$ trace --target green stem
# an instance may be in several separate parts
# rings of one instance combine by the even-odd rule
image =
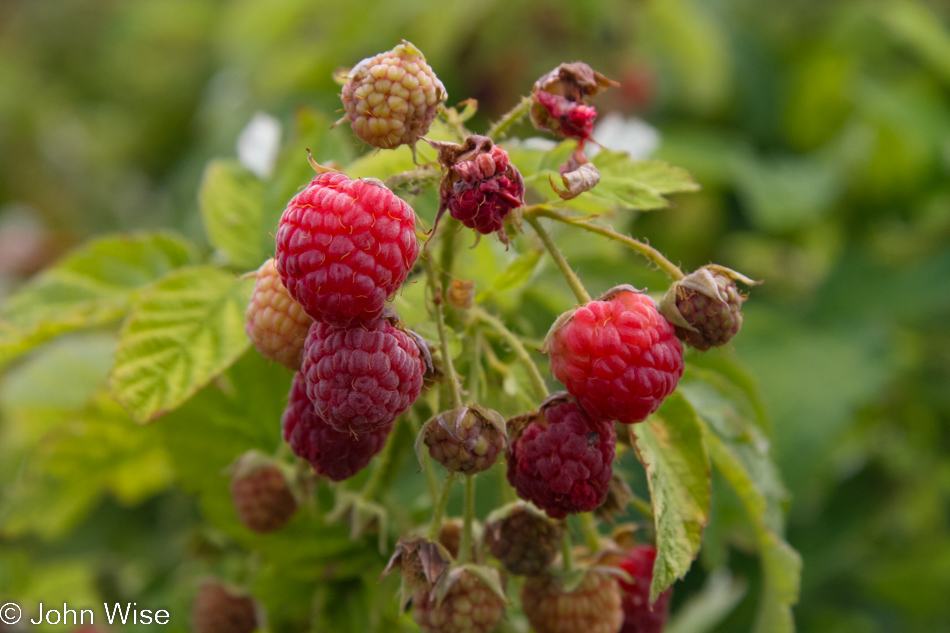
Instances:
[[[399,441],[399,428],[388,439],[373,471],[360,493],[362,498],[369,501],[373,500],[381,484],[392,480],[392,470],[396,462],[396,445]]]
[[[441,283],[443,287],[451,282],[456,250],[455,244],[457,235],[459,228],[459,221],[450,216],[443,220],[443,228],[441,233],[442,245],[440,256],[440,261],[442,270],[441,277]]]
[[[429,491],[430,498],[435,505],[439,492],[439,486],[436,474],[433,467],[431,458],[428,451],[423,451],[423,468],[425,472]],[[408,419],[414,437],[418,437],[421,430],[421,426],[417,412],[413,407],[410,411]]]
[[[524,218],[535,216],[546,217],[570,226],[576,227],[621,243],[635,251],[647,259],[655,265],[672,279],[677,280],[683,279],[685,275],[681,269],[670,261],[660,252],[648,244],[626,235],[621,234],[608,227],[595,225],[584,219],[575,219],[559,213],[545,205],[536,205],[522,210]]]
[[[591,298],[584,288],[580,280],[570,267],[560,250],[555,243],[548,232],[542,227],[537,217],[533,214],[526,214],[522,216],[535,230],[554,260],[557,266],[563,275],[580,303],[585,304],[591,301]]]
[[[587,545],[590,550],[591,554],[597,554],[600,549],[600,538],[593,515],[590,512],[580,513],[579,518]]]
[[[573,557],[569,526],[564,522],[563,527],[561,547],[563,570],[566,573],[572,572],[573,567]]]
[[[649,520],[654,521],[655,517],[651,504],[647,501],[635,495],[630,500],[631,506]]]
[[[450,471],[442,487],[438,502],[434,509],[433,517],[428,534],[429,541],[437,541],[440,535],[442,519],[446,509],[450,495],[453,482],[455,477],[455,473]]]
[[[481,398],[483,371],[481,358],[482,344],[482,331],[478,328],[474,328],[474,332],[471,342],[471,354],[469,376],[469,393],[472,402],[480,402]]]
[[[474,476],[465,476],[464,512],[462,536],[460,541],[458,563],[464,564],[470,561],[472,552],[472,533],[475,509],[475,489]]]
[[[532,102],[531,96],[526,96],[521,98],[518,104],[505,114],[493,124],[485,134],[494,140],[498,141],[508,129],[529,112]]]
[[[436,324],[440,339],[440,347],[445,375],[447,380],[451,403],[451,408],[460,408],[463,404],[449,347],[447,331],[445,323],[443,306],[444,302],[441,285],[438,281],[431,260],[427,255],[424,260],[424,264],[433,295],[432,299],[434,308]]]
[[[505,340],[512,349],[527,371],[536,397],[541,401],[547,398],[549,394],[547,387],[538,367],[523,344],[519,337],[509,330],[501,320],[480,308],[476,307],[471,310],[478,320],[491,327],[501,338]]]

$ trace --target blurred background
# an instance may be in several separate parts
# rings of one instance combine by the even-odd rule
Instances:
[[[789,491],[787,539],[804,557],[801,599],[795,611],[799,630],[841,633],[950,632],[950,224],[950,9],[944,2],[865,0],[742,0],[356,1],[276,0],[271,2],[190,0],[86,1],[3,0],[0,4],[0,302],[32,274],[95,234],[170,227],[204,244],[196,192],[207,160],[236,155],[235,141],[257,112],[274,118],[286,137],[299,107],[313,108],[332,116],[340,107],[332,71],[409,39],[423,50],[455,103],[471,96],[479,101],[476,130],[511,107],[537,77],[563,61],[582,60],[622,84],[596,99],[601,116],[616,111],[627,122],[613,133],[631,136],[639,151],[689,169],[703,191],[675,197],[674,208],[615,221],[689,269],[714,261],[766,282],[753,290],[735,350],[758,378],[772,420],[774,453]],[[52,347],[7,367],[0,381],[0,592],[40,597],[67,587],[76,601],[125,592],[160,592],[175,579],[178,554],[195,545],[188,529],[197,512],[191,499],[174,484],[165,449],[150,439],[155,428],[108,426],[97,443],[71,436],[64,418],[109,366],[94,335]],[[717,631],[745,630],[753,605],[742,604]],[[593,249],[571,258],[582,272],[604,266]],[[610,266],[640,266],[631,256]]]

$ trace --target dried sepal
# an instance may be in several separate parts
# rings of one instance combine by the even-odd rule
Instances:
[[[404,611],[416,590],[420,588],[425,591],[429,591],[442,579],[449,567],[452,557],[443,545],[424,538],[402,538],[397,542],[395,550],[386,567],[380,577],[380,581],[398,568],[401,573],[400,596],[400,609]]]

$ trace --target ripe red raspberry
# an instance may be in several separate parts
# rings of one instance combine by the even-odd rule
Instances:
[[[416,592],[413,599],[413,618],[424,633],[490,633],[495,630],[505,615],[505,603],[501,596],[497,595],[488,585],[472,572],[465,570],[460,573],[439,605],[433,592],[422,590]]]
[[[303,344],[313,320],[289,294],[281,281],[274,259],[268,259],[257,271],[253,293],[246,312],[245,331],[255,347],[263,356],[273,361],[278,362],[294,370],[299,370],[302,360]]]
[[[353,130],[360,139],[377,148],[391,149],[403,144],[411,144],[426,134],[438,111],[438,107],[447,97],[444,86],[434,73],[419,50],[405,39],[392,50],[363,60],[350,71],[341,95],[346,114]]]
[[[622,625],[623,613],[619,586],[615,578],[602,572],[588,571],[578,587],[573,592],[565,593],[556,579],[549,575],[532,576],[527,578],[521,593],[523,609],[535,633],[617,633]]]
[[[251,633],[258,628],[259,621],[256,604],[253,599],[217,581],[211,580],[203,582],[192,608],[192,628],[197,633]]]
[[[297,501],[280,466],[271,459],[255,450],[242,455],[235,465],[231,480],[230,488],[233,502],[240,521],[251,530],[260,533],[265,533],[277,530],[284,526],[297,510]]]
[[[530,501],[543,510],[552,518],[561,519],[569,514],[593,510],[603,502],[607,494],[612,473],[612,463],[615,457],[616,436],[612,422],[590,419],[573,398],[562,392],[554,395],[541,405],[539,413],[519,417],[509,421],[508,479],[521,498]]]
[[[530,118],[535,127],[562,137],[580,139],[581,143],[590,137],[597,114],[596,109],[587,104],[587,99],[594,96],[603,88],[619,85],[580,61],[567,64],[562,64],[535,82],[532,93],[532,103],[530,111]]]
[[[560,548],[563,531],[562,525],[549,520],[540,513],[527,506],[516,505],[505,516],[486,525],[485,540],[491,552],[510,573],[518,575],[537,575],[543,573],[555,558]]]
[[[652,299],[629,286],[618,286],[599,299],[590,302],[560,317],[548,335],[546,350],[550,358],[552,373],[579,402],[592,417],[609,420],[614,419],[627,424],[641,421],[657,410],[665,398],[674,391],[684,369],[683,351],[670,323],[659,313]]]
[[[750,286],[758,283],[730,269],[716,265],[706,265],[673,284],[660,305],[660,310],[674,326],[676,337],[697,349],[704,351],[712,347],[727,344],[739,331],[743,321],[741,308],[745,298],[738,289],[735,281],[741,281]]]
[[[481,234],[497,233],[506,244],[508,239],[503,229],[503,223],[510,211],[524,205],[524,181],[518,169],[510,162],[507,152],[486,136],[470,135],[462,145],[444,142],[431,142],[439,151],[439,159],[445,171],[440,187],[440,215],[447,208],[452,216]]]
[[[282,215],[276,239],[276,263],[283,282],[291,296],[302,305],[307,314],[318,320],[341,325],[360,320],[373,320],[382,313],[387,299],[402,284],[417,258],[418,248],[415,233],[415,216],[412,208],[382,185],[362,180],[351,180],[342,174],[329,172],[317,175],[306,188],[292,199]]]
[[[306,393],[306,382],[302,373],[296,373],[288,398],[288,404],[282,416],[281,422],[284,439],[288,442],[295,455],[310,462],[316,473],[333,481],[340,481],[353,476],[368,464],[374,456],[382,450],[392,426],[386,425],[377,430],[356,436],[348,432],[339,432],[326,423],[316,412]]]
[[[450,471],[471,475],[488,469],[494,464],[500,452],[505,449],[507,442],[504,418],[496,412],[475,405],[443,412],[428,422],[423,429],[422,438],[429,451],[430,456]]]
[[[648,545],[641,545],[633,548],[616,564],[633,577],[633,583],[619,581],[622,592],[622,602],[624,613],[624,621],[622,633],[661,633],[669,616],[669,605],[672,594],[672,587],[659,595],[656,602],[651,607],[649,602],[650,588],[653,576],[653,569],[656,556],[656,549]]]
[[[411,337],[384,318],[350,327],[339,327],[317,322],[311,328],[306,341],[302,371],[307,383],[307,392],[318,414],[334,429],[359,436],[391,426],[397,416],[411,406],[420,393],[426,368],[418,345]]]

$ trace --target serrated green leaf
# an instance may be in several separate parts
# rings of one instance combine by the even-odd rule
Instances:
[[[168,233],[107,236],[89,243],[65,257],[30,282],[19,292],[9,298],[0,315],[0,367],[18,356],[59,335],[80,329],[99,326],[118,320],[127,312],[132,292],[154,281],[174,269],[193,263],[195,259],[193,246],[181,237]]]
[[[149,422],[177,407],[235,361],[249,345],[244,329],[244,316],[253,280],[242,280],[229,273],[210,266],[191,267],[174,272],[138,294],[121,332],[110,382],[112,392],[138,422]]]
[[[264,183],[237,161],[217,159],[210,162],[205,169],[199,191],[199,205],[206,232],[212,245],[226,256],[231,265],[244,270],[257,268],[273,251],[273,238],[269,238],[270,248],[265,247],[265,239],[272,227],[264,227]]]
[[[608,202],[619,208],[643,210],[663,209],[670,205],[665,195],[684,192],[696,191],[700,188],[687,171],[658,160],[634,160],[625,153],[602,150],[592,161],[601,174],[600,183],[593,189],[582,195]]]
[[[703,529],[708,522],[710,498],[710,464],[702,439],[702,431],[695,412],[686,400],[674,393],[664,403],[658,412],[644,423],[633,425],[631,431],[640,458],[645,466],[654,510],[657,538],[657,554],[651,587],[651,602],[676,581],[684,577],[700,549]]]
[[[531,250],[522,254],[509,264],[495,280],[494,285],[494,289],[500,291],[511,289],[525,284],[532,276],[543,253],[543,250]]]

